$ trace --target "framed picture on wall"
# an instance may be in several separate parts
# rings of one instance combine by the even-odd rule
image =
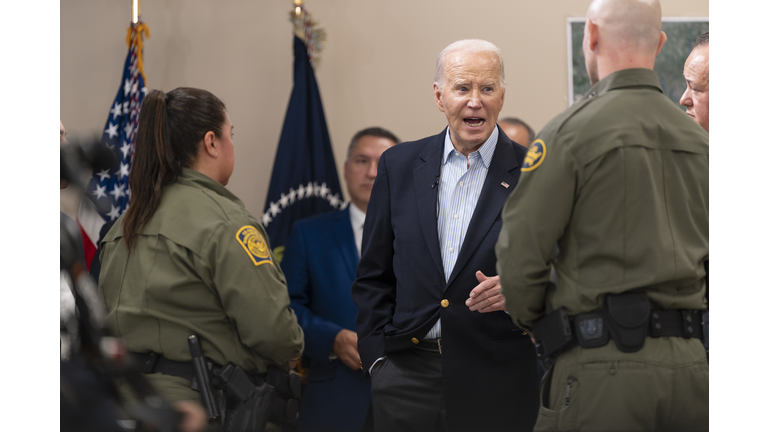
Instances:
[[[677,105],[686,88],[686,84],[682,74],[685,62],[692,49],[696,39],[702,34],[709,30],[709,17],[705,18],[662,18],[662,30],[667,34],[667,40],[656,59],[654,70],[658,75],[663,92]],[[567,27],[569,94],[569,105],[581,99],[586,91],[591,87],[585,66],[582,43],[586,18],[567,18]]]

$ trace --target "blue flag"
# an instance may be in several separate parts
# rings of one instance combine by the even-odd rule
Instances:
[[[119,157],[119,161],[112,169],[95,172],[88,186],[88,190],[97,202],[103,202],[106,211],[101,212],[87,199],[82,199],[78,214],[78,220],[83,236],[86,261],[89,268],[97,250],[101,235],[102,228],[107,224],[111,225],[126,209],[130,202],[130,190],[128,181],[132,159],[140,106],[147,91],[145,87],[142,57],[143,33],[149,34],[147,26],[140,21],[128,28],[127,42],[129,46],[119,89],[111,106],[103,134],[103,140]]]
[[[318,88],[306,46],[300,38],[294,36],[294,84],[278,147],[263,216],[262,223],[269,237],[276,259],[280,261],[293,223],[297,220],[338,208],[343,204],[342,194]]]

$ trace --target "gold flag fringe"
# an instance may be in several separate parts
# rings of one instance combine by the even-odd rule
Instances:
[[[148,39],[150,35],[148,26],[139,20],[137,23],[131,25],[128,29],[126,40],[126,42],[131,49],[136,49],[137,63],[137,68],[146,83],[146,78],[143,67],[143,43],[144,33]]]
[[[319,54],[325,48],[326,34],[324,29],[317,28],[317,23],[311,19],[310,15],[306,10],[303,4],[302,0],[294,0],[295,7],[289,14],[294,27],[294,34],[304,42],[307,47],[307,53],[314,68],[320,66],[320,59]]]

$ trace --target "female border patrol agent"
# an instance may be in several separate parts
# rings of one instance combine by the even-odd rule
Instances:
[[[208,91],[192,88],[178,88],[166,94],[161,91],[151,91],[143,102],[130,181],[132,204],[102,240],[100,289],[103,293],[108,311],[108,324],[131,352],[138,353],[143,363],[158,365],[145,373],[151,384],[168,400],[200,400],[199,392],[190,388],[191,381],[169,373],[178,362],[189,365],[191,358],[188,337],[194,333],[199,338],[204,356],[219,365],[234,364],[249,374],[265,373],[270,365],[287,371],[291,362],[299,358],[303,350],[303,333],[292,310],[282,271],[274,261],[264,230],[239,199],[225,188],[234,167],[233,128],[222,101]]]

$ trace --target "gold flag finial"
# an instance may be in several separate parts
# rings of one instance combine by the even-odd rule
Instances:
[[[294,34],[305,43],[310,61],[314,68],[320,65],[320,61],[319,54],[325,46],[326,34],[324,30],[316,27],[317,23],[312,20],[309,14],[304,7],[303,0],[294,0],[294,9],[289,13],[290,18],[294,25]]]

